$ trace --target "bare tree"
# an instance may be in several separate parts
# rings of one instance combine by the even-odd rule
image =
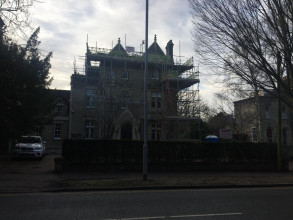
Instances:
[[[260,99],[259,97],[262,92],[257,83],[256,77],[259,71],[252,67],[249,63],[245,63],[242,67],[246,69],[247,75],[250,74],[251,80],[249,84],[237,75],[233,74],[232,70],[227,72],[227,77],[224,78],[223,83],[224,86],[221,92],[214,95],[217,97],[217,109],[219,109],[223,112],[230,113],[234,113],[235,107],[234,102],[240,100],[248,98],[251,100],[252,107],[254,110],[254,114],[253,118],[256,120],[252,120],[252,125],[257,129],[256,133],[257,133],[258,140],[263,141],[263,135],[262,120],[260,108]]]
[[[38,2],[37,0],[0,0],[0,17],[3,21],[5,25],[6,29],[6,32],[15,34],[19,33],[26,36],[25,33],[25,28],[31,28],[30,21],[30,9],[34,4]]]
[[[292,62],[293,44],[293,0],[194,0],[189,0],[192,11],[194,27],[193,32],[195,47],[196,52],[201,55],[207,63],[221,70],[219,73],[228,75],[235,74],[254,88],[255,91],[261,89],[270,93],[277,91],[278,83],[282,93],[281,98],[283,102],[292,107],[293,107],[292,101],[293,95],[292,91],[293,85],[293,66]],[[282,57],[281,62],[281,71],[277,71],[277,62],[279,54]]]

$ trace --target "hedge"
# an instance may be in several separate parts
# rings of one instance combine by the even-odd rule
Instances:
[[[170,141],[148,141],[148,161],[151,163],[230,163],[245,163],[276,162],[277,158],[277,149],[276,144],[268,143],[244,143],[232,142],[222,143],[192,142]],[[107,140],[83,140],[69,139],[63,141],[62,150],[62,156],[67,160],[85,163],[141,163],[143,155],[143,141]]]

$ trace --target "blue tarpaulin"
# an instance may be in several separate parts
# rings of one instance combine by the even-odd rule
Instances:
[[[207,135],[209,136],[205,137],[205,141],[210,142],[218,142],[219,140],[219,138],[217,136],[213,135]]]

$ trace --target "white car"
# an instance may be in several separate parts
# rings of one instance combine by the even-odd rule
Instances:
[[[17,140],[14,146],[12,146],[12,157],[32,157],[42,159],[45,155],[45,149],[46,151],[45,143],[40,136],[23,136]]]

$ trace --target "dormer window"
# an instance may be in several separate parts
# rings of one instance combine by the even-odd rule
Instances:
[[[58,115],[63,115],[64,111],[64,105],[62,104],[57,104],[55,108],[55,113]]]

